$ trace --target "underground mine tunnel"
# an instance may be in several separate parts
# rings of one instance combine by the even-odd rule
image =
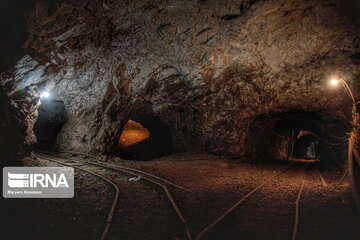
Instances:
[[[149,160],[158,157],[164,156],[170,154],[172,150],[172,142],[170,130],[168,128],[161,120],[155,117],[151,116],[143,116],[134,119],[138,120],[136,121],[130,119],[124,126],[118,141],[118,145],[117,152],[120,156],[126,159]]]
[[[66,120],[64,105],[62,101],[58,101],[53,99],[43,99],[40,104],[38,108],[38,116],[34,125],[33,130],[37,141],[34,147],[38,149],[45,150],[53,151],[55,148],[56,137]]]
[[[3,187],[0,239],[63,240],[157,239],[161,240],[240,239],[256,240],[269,239],[309,240],[313,239],[360,240],[360,171],[359,122],[360,104],[360,3],[356,0],[157,0],[4,0],[1,4],[0,73],[0,144]]]

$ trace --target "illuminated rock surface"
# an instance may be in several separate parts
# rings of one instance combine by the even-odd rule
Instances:
[[[119,138],[123,126],[133,112],[146,110],[166,124],[170,130],[175,151],[190,150],[202,150],[239,157],[252,155],[258,146],[248,139],[255,134],[270,131],[278,119],[278,114],[301,111],[310,112],[321,118],[339,121],[346,124],[350,120],[351,102],[342,89],[331,89],[327,84],[330,76],[339,74],[349,81],[354,91],[358,92],[358,77],[360,73],[359,6],[355,1],[285,1],[137,1],[51,1],[37,3],[27,16],[27,37],[21,45],[24,49],[22,58],[10,70],[10,77],[2,77],[2,82],[7,82],[7,91],[17,90],[36,83],[40,89],[50,90],[54,97],[64,102],[68,121],[63,127],[56,142],[58,149],[91,152],[110,152]]]

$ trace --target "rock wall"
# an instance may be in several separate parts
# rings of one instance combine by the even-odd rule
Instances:
[[[21,92],[16,92],[9,96],[5,90],[0,88],[0,152],[1,156],[0,161],[0,166],[16,165],[20,165],[20,159],[26,155],[31,149],[34,143],[36,143],[36,138],[32,130],[37,118],[37,109],[39,105],[39,93],[36,86],[31,85],[27,87]]]
[[[342,89],[331,89],[328,85],[329,78],[340,74],[348,81],[355,92],[359,92],[360,57],[359,20],[359,5],[356,1],[294,0],[249,1],[189,0],[127,1],[113,0],[91,1],[83,0],[65,1],[49,0],[37,2],[28,20],[28,38],[23,46],[28,54],[17,64],[12,81],[16,83],[14,89],[31,84],[36,84],[46,89],[51,89],[52,94],[64,102],[68,120],[57,137],[57,145],[59,149],[99,152],[109,152],[119,137],[122,128],[134,111],[149,111],[170,127],[175,150],[205,150],[210,152],[235,156],[250,156],[257,148],[249,140],[253,123],[260,117],[295,111],[318,112],[347,123],[351,117],[351,101]]]

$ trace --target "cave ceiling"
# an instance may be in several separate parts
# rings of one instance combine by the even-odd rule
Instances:
[[[304,1],[300,0],[260,1],[205,0],[199,1],[120,1],[112,0],[95,1],[83,0],[65,1],[49,0],[45,1],[31,1],[19,11],[14,4],[9,4],[10,9],[19,12],[5,27],[8,39],[3,40],[4,55],[13,47],[17,58],[5,56],[2,61],[1,84],[10,95],[28,86],[35,85],[41,91],[50,91],[53,97],[64,102],[68,120],[57,137],[57,148],[84,151],[109,151],[119,138],[122,128],[134,112],[150,114],[162,120],[170,128],[175,148],[179,150],[206,149],[211,152],[243,156],[252,151],[252,147],[246,142],[253,122],[261,117],[296,111],[304,111],[321,114],[345,122],[351,119],[351,100],[342,89],[331,89],[328,84],[329,78],[340,75],[350,83],[355,92],[359,93],[360,55],[358,3],[354,1]]]

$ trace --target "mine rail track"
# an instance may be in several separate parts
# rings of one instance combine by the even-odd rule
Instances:
[[[101,168],[109,171],[116,172],[122,174],[126,174],[135,177],[140,178],[158,187],[163,190],[167,197],[171,205],[177,216],[183,225],[185,229],[186,235],[188,240],[192,240],[192,236],[190,230],[186,221],[183,215],[172,196],[167,187],[166,184],[185,191],[190,192],[182,187],[172,183],[164,179],[149,173],[144,172],[137,169],[113,165],[90,161],[88,162],[75,160],[70,159],[77,164],[69,164],[58,159],[61,158],[57,156],[55,160],[53,156],[50,156],[37,153],[36,155],[38,158],[66,166],[73,167],[80,170],[88,173],[102,179],[112,186],[113,186],[116,191],[112,206],[109,212],[106,226],[101,236],[100,240],[105,240],[107,236],[108,232],[110,228],[118,200],[119,196],[119,189],[117,185],[111,180],[92,171],[84,169],[80,167],[86,165]],[[62,159],[70,160],[69,158],[65,157],[61,157]]]
[[[214,221],[204,228],[194,239],[199,240],[201,239],[216,227],[218,223],[219,223],[224,219],[231,213],[240,205],[244,202],[252,195],[266,185],[274,181],[275,179],[298,163],[297,161],[293,161],[286,167],[282,170],[276,173],[266,181],[254,188],[244,196],[230,208],[220,216]],[[303,174],[302,181],[298,192],[297,197],[294,203],[295,204],[294,223],[293,227],[291,240],[295,240],[297,236],[299,221],[299,209],[300,201],[303,190],[305,183],[305,174]],[[323,185],[326,187],[328,186],[326,183],[319,170],[316,167],[316,172]]]
[[[191,191],[188,190],[184,188],[165,179],[150,173],[133,168],[122,166],[121,165],[105,164],[99,161],[97,157],[95,156],[90,155],[82,153],[76,152],[62,151],[58,153],[64,153],[68,154],[85,156],[91,158],[93,158],[95,161],[96,162],[92,161],[91,162],[87,161],[87,163],[90,163],[96,165],[96,164],[101,166],[104,167],[109,167],[120,170],[129,171],[136,173],[138,177],[139,176],[138,174],[145,175],[149,177],[153,178],[171,186],[190,193]]]
[[[112,205],[108,215],[106,224],[103,232],[100,238],[100,240],[105,240],[106,238],[111,225],[112,220],[115,211],[119,196],[119,189],[115,183],[109,179],[91,171],[81,168],[78,166],[73,164],[69,164],[47,157],[36,154],[37,157],[44,160],[59,164],[64,166],[73,167],[79,170],[90,174],[105,181],[115,189],[115,197],[114,197]]]
[[[281,174],[283,173],[293,166],[294,162],[292,162],[284,169],[280,171],[264,182],[253,189],[245,195],[237,202],[214,221],[203,229],[195,238],[195,240],[199,240],[201,239],[212,230],[224,219],[231,213],[240,205],[244,202],[252,195],[260,189],[266,185],[271,182]]]
[[[91,157],[97,161],[87,161],[71,160],[77,163],[75,164],[69,164],[50,157],[37,154],[36,155],[40,158],[60,164],[73,167],[91,174],[103,179],[115,188],[116,192],[111,210],[110,210],[106,227],[100,239],[102,240],[106,239],[106,235],[109,230],[111,222],[118,199],[119,190],[115,183],[110,180],[90,171],[80,168],[80,166],[86,165],[93,166],[120,173],[130,175],[136,177],[140,177],[146,181],[159,187],[163,190],[180,220],[185,228],[187,239],[192,240],[193,238],[188,225],[184,217],[168,189],[167,185],[190,193],[190,191],[167,180],[153,174],[136,169],[123,166],[99,162],[97,158],[86,154],[70,152],[62,152],[64,153],[80,155]],[[300,164],[298,162],[294,161],[264,182],[254,188],[214,221],[203,229],[193,240],[200,240],[211,231],[224,219],[251,196],[266,185],[272,182],[282,174],[286,172],[296,164]],[[294,222],[291,240],[295,240],[297,236],[299,221],[299,204],[305,183],[305,177],[304,175],[295,201]],[[316,167],[315,172],[324,187],[328,186],[321,173]],[[69,157],[60,157],[69,160]]]

